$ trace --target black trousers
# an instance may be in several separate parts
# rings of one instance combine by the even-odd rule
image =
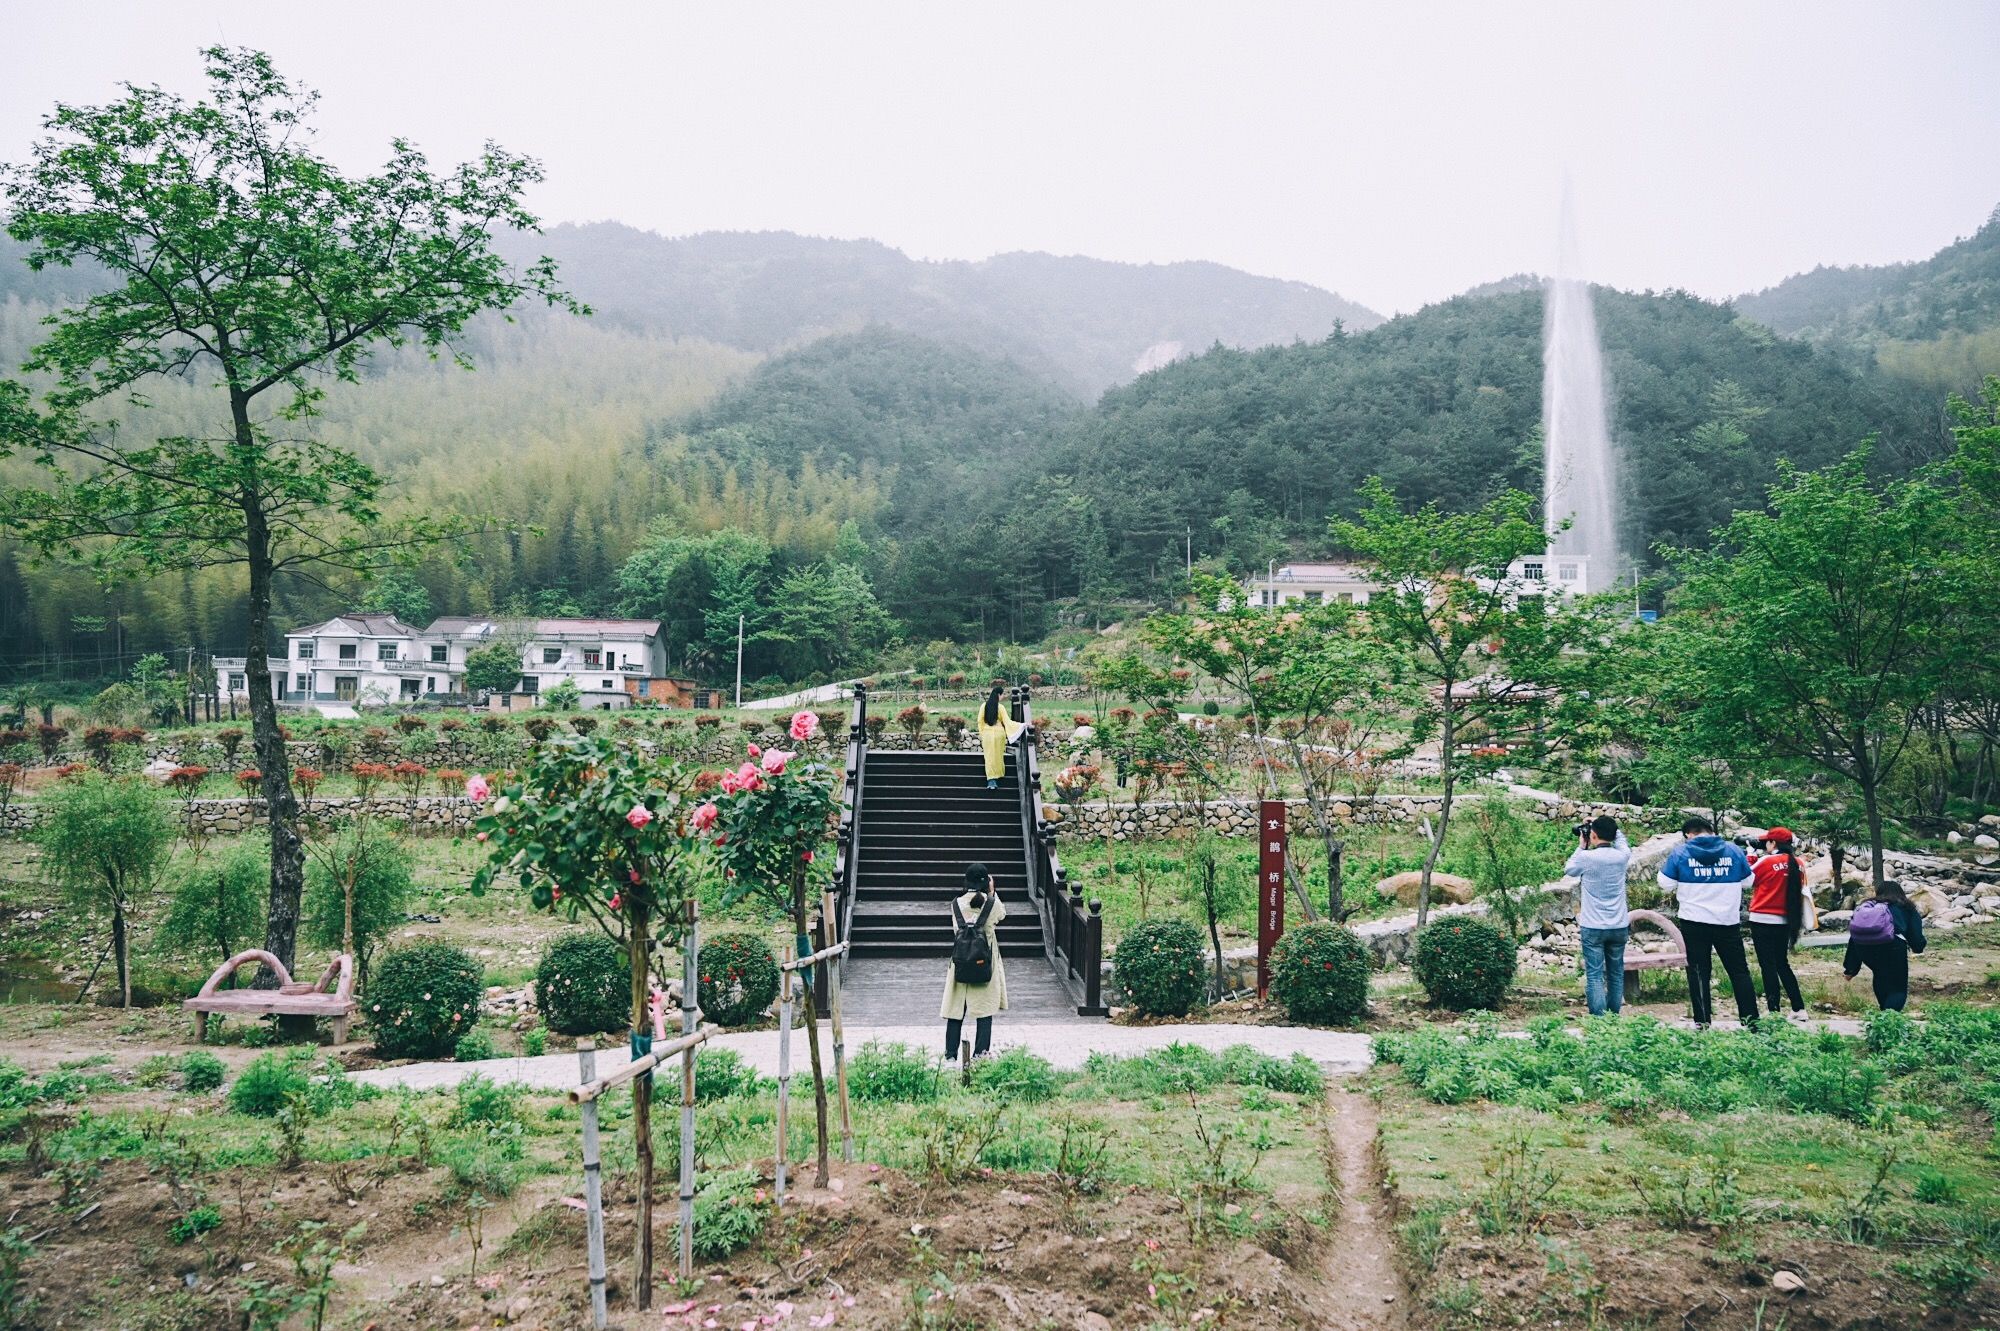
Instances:
[[[1759,1018],[1755,989],[1749,973],[1740,925],[1722,925],[1684,919],[1678,922],[1687,947],[1688,983],[1693,1020],[1699,1026],[1708,1026],[1712,1020],[1712,952],[1720,961],[1730,980],[1740,1018],[1746,1026],[1754,1026]]]
[[[1908,946],[1899,938],[1887,943],[1850,945],[1850,964],[1857,963],[1869,969],[1874,993],[1879,1006],[1885,1010],[1903,1010],[1908,996],[1910,967]]]
[[[1798,980],[1789,960],[1789,925],[1765,923],[1752,920],[1749,925],[1758,966],[1763,980],[1764,993],[1770,1012],[1776,1015],[1780,1010],[1780,988],[1792,1011],[1804,1011],[1804,1005]]]
[[[958,1017],[946,1020],[945,1046],[947,1060],[959,1058],[963,1026],[963,1020]],[[993,1023],[992,1016],[975,1018],[974,1056],[985,1055],[989,1049]]]

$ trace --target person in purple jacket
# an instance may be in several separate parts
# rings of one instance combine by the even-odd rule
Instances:
[[[1686,946],[1688,986],[1693,1019],[1697,1030],[1709,1028],[1712,1018],[1711,953],[1720,960],[1729,977],[1741,1021],[1746,1028],[1754,1029],[1759,1021],[1756,993],[1748,968],[1741,928],[1744,893],[1753,881],[1753,871],[1743,850],[1718,836],[1708,819],[1691,815],[1682,826],[1684,841],[1670,852],[1657,877],[1661,887],[1677,896],[1677,914]]]

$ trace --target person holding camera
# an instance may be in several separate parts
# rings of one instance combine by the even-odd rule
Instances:
[[[1744,850],[1719,836],[1708,819],[1691,815],[1682,825],[1683,843],[1671,851],[1658,874],[1659,886],[1677,896],[1677,912],[1687,952],[1687,975],[1692,1017],[1697,1030],[1709,1029],[1712,1019],[1712,956],[1719,957],[1730,981],[1743,1026],[1754,1030],[1759,1020],[1757,999],[1746,958],[1741,929],[1744,891],[1754,877]]]
[[[1754,885],[1747,915],[1754,949],[1764,983],[1765,998],[1771,1014],[1779,1015],[1781,994],[1788,1001],[1793,1020],[1803,1019],[1805,1008],[1799,982],[1788,957],[1803,930],[1816,918],[1794,842],[1794,834],[1785,827],[1772,827],[1759,840],[1764,852],[1752,859]]]
[[[1587,1005],[1591,1016],[1621,1012],[1624,986],[1624,954],[1630,931],[1626,881],[1631,852],[1626,838],[1614,819],[1604,814],[1574,828],[1579,845],[1565,865],[1564,873],[1580,883],[1579,923]]]

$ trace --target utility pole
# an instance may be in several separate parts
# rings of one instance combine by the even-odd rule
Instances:
[[[1187,528],[1186,539],[1186,568],[1190,580],[1192,573],[1191,532],[1191,526]]]
[[[735,707],[740,710],[742,703],[741,697],[745,618],[744,614],[739,613],[738,651],[736,664]]]

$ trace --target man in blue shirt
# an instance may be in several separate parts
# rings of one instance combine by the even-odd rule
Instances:
[[[1741,925],[1744,895],[1753,880],[1753,871],[1743,850],[1718,836],[1708,819],[1692,815],[1683,824],[1684,842],[1670,852],[1657,877],[1662,888],[1678,896],[1677,912],[1687,951],[1688,985],[1695,1028],[1707,1030],[1712,1020],[1711,953],[1720,958],[1729,978],[1743,1025],[1754,1030],[1758,1021],[1757,999],[1746,960]]]
[[[1581,886],[1579,915],[1587,1005],[1591,1016],[1621,1012],[1624,983],[1623,957],[1629,936],[1629,915],[1626,891],[1626,876],[1631,854],[1627,840],[1615,820],[1602,814],[1579,829],[1579,847],[1565,864],[1564,875],[1578,879]]]

